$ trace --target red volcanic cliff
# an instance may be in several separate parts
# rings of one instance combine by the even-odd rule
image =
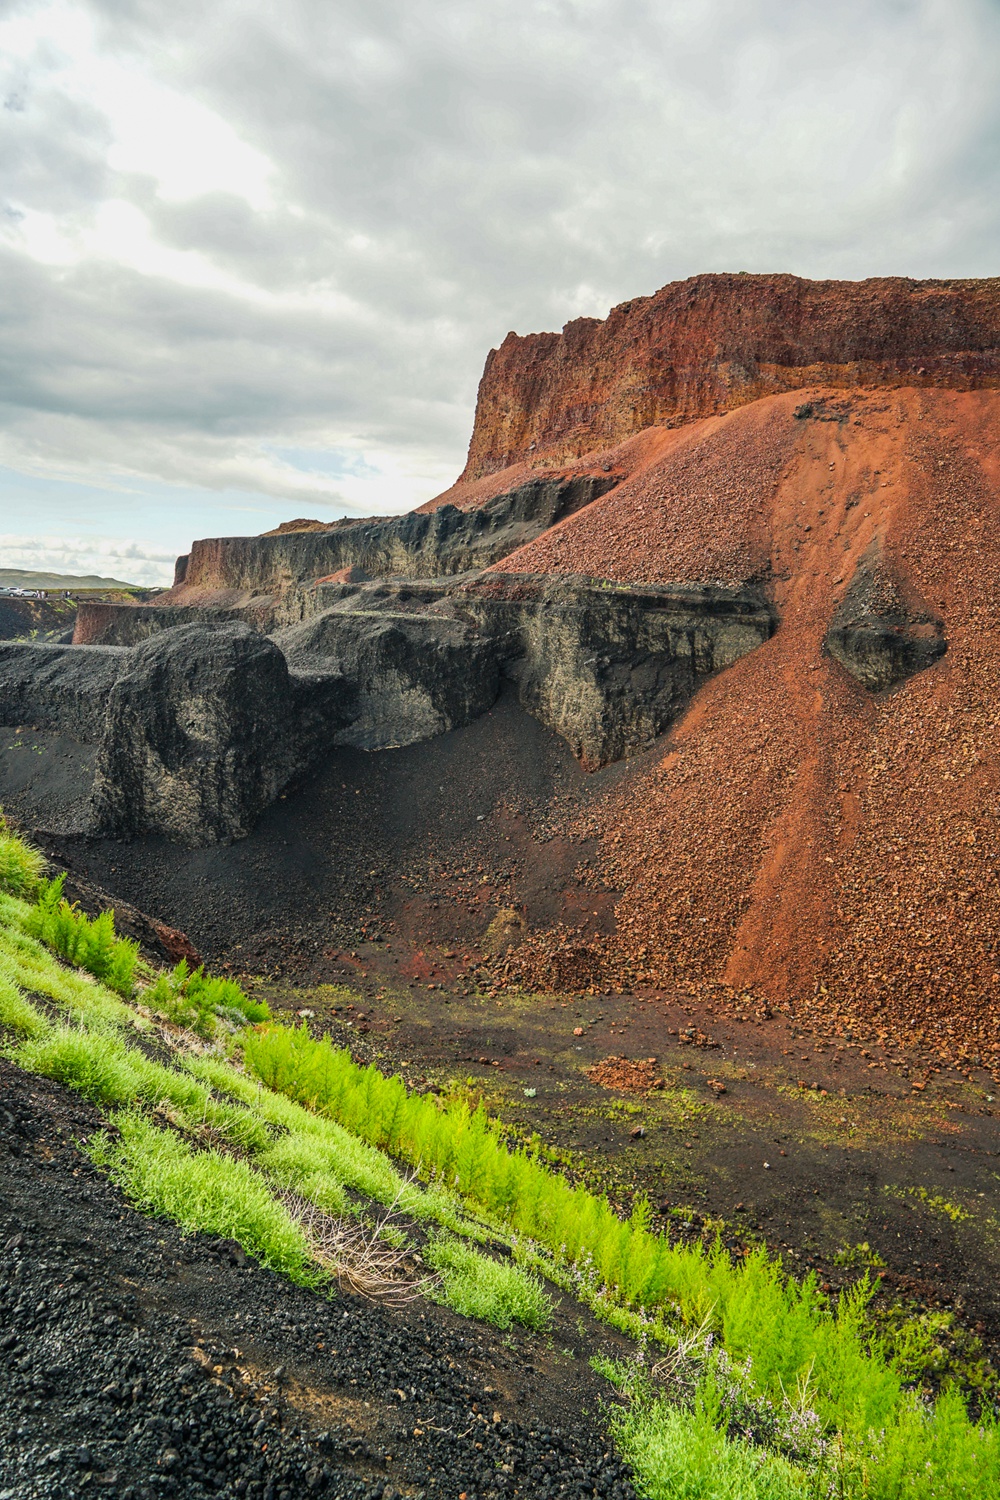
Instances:
[[[479,390],[475,424],[463,481],[473,481],[522,461],[557,463],[615,444],[645,428],[717,414],[766,396],[808,386],[921,385],[966,389],[1000,386],[1000,279],[929,281],[887,277],[858,282],[810,281],[787,275],[740,274],[703,274],[617,306],[604,321],[582,317],[567,324],[561,334],[510,335],[488,357]]]

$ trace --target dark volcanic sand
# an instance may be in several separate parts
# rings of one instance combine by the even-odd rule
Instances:
[[[317,772],[267,810],[247,839],[231,845],[189,851],[157,838],[125,843],[59,836],[59,818],[47,819],[41,843],[72,870],[186,933],[208,961],[256,971],[278,969],[324,977],[323,950],[354,944],[368,931],[398,930],[402,939],[477,942],[499,906],[523,906],[529,926],[542,928],[565,919],[593,934],[613,926],[612,896],[586,900],[572,874],[590,846],[550,835],[561,811],[572,810],[633,774],[645,755],[590,776],[581,770],[564,743],[522,710],[509,689],[491,712],[462,729],[421,744],[373,754],[351,749],[335,750]],[[425,895],[445,866],[470,894],[459,903]],[[13,778],[24,758],[11,769],[0,763],[0,800],[17,813],[19,788]],[[52,784],[59,780],[53,765],[47,773]],[[51,758],[64,754],[62,746],[52,746]]]

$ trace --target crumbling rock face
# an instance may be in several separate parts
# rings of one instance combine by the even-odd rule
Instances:
[[[907,385],[967,388],[1000,386],[1000,279],[915,281],[905,278],[875,278],[860,282],[810,281],[788,275],[700,275],[617,306],[605,320],[581,318],[568,323],[561,333],[511,334],[488,357],[479,390],[474,430],[463,480],[473,480],[544,452],[553,463],[612,446],[640,430],[705,417],[781,392],[813,386]]]
[[[154,829],[179,842],[199,845],[242,837],[309,755],[309,743],[325,720],[328,728],[337,717],[339,683],[335,680],[310,678],[303,695],[289,672],[285,658],[273,642],[244,625],[231,624],[210,628],[190,624],[164,633],[131,652],[127,670],[118,677],[110,694],[94,787],[96,823],[102,831],[124,836]],[[309,697],[314,733],[302,735],[300,695]]]
[[[243,622],[259,630],[268,630],[274,622],[274,611],[266,603],[259,607],[252,604],[233,608],[217,605],[187,605],[181,611],[175,606],[148,603],[126,604],[101,601],[83,601],[80,606],[73,642],[77,646],[136,646],[166,630],[175,629],[180,623],[214,625],[230,622]]]
[[[21,642],[0,644],[0,723],[10,726],[26,725],[59,731],[85,744],[99,743],[104,734],[108,698],[117,680],[126,669],[130,653],[120,648],[102,647],[86,652],[64,645],[42,645]]]
[[[517,681],[521,702],[537,719],[563,737],[583,764],[592,770],[647,746],[685,707],[702,682],[766,641],[776,628],[776,614],[758,589],[733,590],[706,586],[617,587],[581,577],[494,574],[463,590],[463,607],[492,630],[505,657],[506,672]]]
[[[499,690],[500,668],[495,642],[456,619],[447,616],[376,609],[333,609],[302,625],[281,633],[277,638],[293,667],[335,671],[358,686],[349,721],[337,734],[334,742],[372,750],[413,743],[464,725],[491,708]]]
[[[515,680],[523,707],[566,740],[583,764],[593,769],[645,746],[681,712],[702,681],[769,639],[776,615],[758,589],[665,585],[628,588],[579,577],[487,574],[455,583],[444,579],[327,583],[314,592],[318,612],[267,635],[265,613],[250,611],[238,621],[227,608],[150,606],[121,612],[135,646],[0,647],[0,709],[10,723],[41,723],[98,746],[92,803],[93,829],[122,838],[153,831],[185,844],[200,845],[242,837],[287,783],[327,748],[345,744],[370,751],[414,743],[465,725],[494,705],[504,677]]]
[[[63,599],[32,599],[0,596],[0,640],[38,639],[54,643],[68,643],[73,631],[76,613],[76,602]]]
[[[343,597],[322,614],[274,636],[296,669],[324,664],[358,684],[358,716],[338,736],[338,742],[369,749],[414,742],[468,722],[493,705],[502,675],[515,680],[523,707],[565,740],[588,768],[601,766],[648,745],[684,708],[701,682],[770,638],[777,616],[760,589],[665,585],[637,589],[612,586],[581,577],[493,574],[449,588],[440,584],[380,583],[336,590]]]
[[[374,577],[400,575],[416,578],[449,576],[486,567],[609,490],[616,482],[614,476],[583,475],[561,480],[551,478],[528,482],[476,509],[467,512],[450,505],[379,520],[341,522],[319,531],[299,531],[248,538],[225,538],[195,542],[184,568],[182,595],[193,590],[230,590],[247,595],[279,595],[356,566]]]
[[[933,665],[948,650],[941,620],[928,609],[905,598],[903,587],[881,566],[875,553],[870,553],[860,562],[845,597],[835,613],[825,639],[826,650],[857,680],[873,692],[885,691]]]

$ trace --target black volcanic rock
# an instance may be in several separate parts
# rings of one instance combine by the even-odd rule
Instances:
[[[310,747],[300,734],[300,695],[282,652],[272,641],[239,623],[216,626],[184,625],[160,634],[129,653],[128,667],[111,690],[94,785],[95,817],[101,831],[125,836],[153,829],[183,843],[203,844],[243,837],[262,809],[270,803],[307,757]],[[317,697],[335,721],[341,683],[330,679],[310,680],[308,693],[318,730],[325,715],[316,715]]]
[[[453,618],[438,614],[343,608],[329,611],[277,637],[292,667],[334,670],[357,685],[357,699],[352,703],[350,721],[337,733],[336,742],[371,750],[412,743],[460,727],[490,709],[499,692],[500,662],[495,641]]]
[[[25,725],[64,732],[82,743],[98,743],[103,736],[108,698],[117,679],[127,669],[130,653],[121,647],[103,646],[82,651],[72,646],[13,642],[0,643],[0,724],[12,726]]]
[[[583,764],[594,769],[645,747],[682,712],[701,683],[769,639],[777,624],[776,612],[758,588],[729,589],[705,585],[622,586],[571,575],[492,574],[469,586],[462,595],[464,607],[502,642],[507,674],[517,680],[520,702],[545,725],[562,736]]]
[[[825,640],[827,651],[858,681],[872,692],[885,691],[934,664],[948,650],[941,620],[923,602],[907,596],[913,592],[885,571],[876,554],[870,552],[859,564],[844,599],[831,621]]]

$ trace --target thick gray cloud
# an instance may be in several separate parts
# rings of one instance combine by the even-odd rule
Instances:
[[[483,356],[510,329],[548,328],[703,269],[787,270],[817,276],[992,274],[997,269],[1000,10],[981,0],[839,0],[823,8],[776,0],[272,0],[26,0],[0,8],[1,55],[4,263],[0,270],[0,459],[13,473],[60,475],[90,484],[121,475],[193,492],[271,496],[280,511],[402,508],[444,484],[461,463]],[[0,491],[7,532],[31,527],[15,484]],[[137,499],[131,537],[153,535]]]

